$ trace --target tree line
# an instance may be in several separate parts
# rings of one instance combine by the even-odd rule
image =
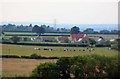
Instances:
[[[8,31],[12,31],[10,32],[15,31],[19,32],[18,31],[24,32],[28,31],[29,32],[36,32],[32,30],[37,27],[42,27],[44,31],[44,32],[48,33],[46,32],[61,32],[76,33],[80,33],[95,34],[100,34],[98,33],[102,34],[118,34],[119,32],[119,30],[114,30],[114,29],[110,31],[105,29],[104,30],[100,30],[99,33],[98,31],[94,31],[94,29],[92,28],[86,28],[85,30],[81,31],[80,32],[80,28],[78,26],[74,26],[70,29],[64,28],[57,28],[51,27],[48,25],[43,25],[45,24],[38,26],[40,25],[33,25],[31,24],[26,26],[22,25],[6,24],[8,25],[0,25],[0,30],[1,28],[0,32],[1,30],[0,34],[1,33]],[[39,32],[37,31],[36,31],[37,33]],[[38,30],[40,30],[39,28]]]

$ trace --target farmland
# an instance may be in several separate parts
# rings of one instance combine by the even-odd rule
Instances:
[[[71,57],[80,55],[81,56],[89,55],[93,54],[102,55],[109,57],[117,56],[118,54],[118,52],[114,50],[110,50],[107,48],[94,48],[95,50],[91,52],[90,52],[85,48],[81,47],[83,48],[77,47],[55,47],[39,46],[26,46],[16,45],[2,44],[2,55],[12,55],[25,56],[29,56],[34,53],[38,54],[42,56],[49,57]],[[23,76],[25,76],[25,77],[30,75],[32,71],[39,63],[50,62],[56,62],[56,60],[46,59],[37,59],[39,60],[31,59],[24,59],[8,58],[3,58],[2,61],[2,76],[5,77]],[[43,49],[47,47],[47,48],[51,48],[54,50],[52,51],[48,51]],[[68,51],[63,51],[64,48],[68,48]],[[39,48],[42,50],[36,50],[33,48]],[[82,51],[83,49],[86,51]],[[81,51],[79,51],[80,49]],[[27,72],[26,70],[27,68]],[[70,50],[72,51],[69,51]]]
[[[30,32],[5,32],[5,35],[4,36],[0,36],[0,38],[3,37],[3,38],[7,38],[7,39],[11,37],[11,35],[19,35],[17,36],[22,35],[19,37],[23,37],[32,38],[37,37],[36,33]],[[98,37],[102,37],[108,40],[112,38],[116,38],[114,39],[118,38],[118,35],[116,34],[88,34],[88,36],[97,38]],[[48,37],[56,37],[58,35],[59,37],[59,35],[62,36],[63,35],[70,36],[70,34],[68,33],[44,33],[44,35],[43,33],[41,37],[47,36]],[[55,34],[56,36],[54,36]]]
[[[35,53],[41,55],[41,56],[50,57],[68,57],[82,55],[95,54],[99,55],[114,56],[118,54],[118,52],[114,50],[110,50],[107,48],[95,48],[95,50],[91,52],[89,52],[89,50],[85,48],[75,47],[55,47],[41,46],[29,46],[15,45],[11,45],[3,44],[2,47],[2,54],[5,55],[11,55],[26,56],[30,56],[30,55]],[[43,49],[45,48],[51,48],[54,50],[52,51],[48,51]],[[36,50],[33,48],[39,48],[42,50]],[[68,51],[64,51],[64,48],[68,49]],[[86,51],[83,51],[84,50]]]
[[[0,52],[3,52],[1,53],[0,54],[1,55],[10,55],[25,56],[29,56],[33,54],[37,54],[44,57],[66,57],[83,56],[90,55],[94,54],[104,56],[110,57],[114,57],[118,55],[118,51],[116,50],[109,49],[108,47],[104,47],[98,48],[99,47],[89,48],[88,49],[85,47],[66,47],[44,46],[37,46],[23,45],[7,44],[0,44],[1,47],[2,45],[2,50],[0,50]],[[55,60],[49,59],[37,59],[39,60],[31,59],[24,59],[20,58],[22,59],[12,58],[3,58],[2,61],[2,74],[3,72],[2,76],[5,77],[23,76],[25,76],[25,77],[30,75],[32,71],[39,63],[50,62],[56,62],[56,58]],[[111,39],[112,38],[117,39],[118,37],[118,35],[110,34],[88,34],[88,36],[93,37],[96,39],[97,39],[101,36],[105,38],[107,40]],[[34,38],[38,36],[32,36],[32,34],[36,34],[35,33],[27,32],[6,32],[5,34],[19,35],[20,34],[25,36],[18,36],[21,37]],[[40,36],[43,37],[50,37],[48,38],[57,37],[55,36],[51,36],[53,35],[55,35],[55,33],[49,34],[51,33],[46,33],[43,35],[50,35],[50,36]],[[6,39],[8,39],[12,37],[13,36],[0,36],[1,39],[2,37]],[[43,42],[35,42],[27,41],[27,42],[31,43],[35,43],[40,44],[38,43],[43,43]],[[51,51],[47,50],[43,50],[46,48],[49,49],[54,49]],[[54,43],[58,43],[56,42],[49,42],[51,44]],[[41,50],[36,50],[36,48],[38,48]],[[66,51],[64,51],[64,49],[69,49]],[[69,35],[69,34],[65,34],[66,35],[70,36]],[[91,51],[90,51],[91,49],[95,49]],[[31,36],[27,36],[27,35],[31,35]],[[44,42],[45,43],[49,43],[48,42]],[[60,34],[63,35],[64,35],[64,34]],[[60,44],[59,42],[58,44]],[[56,34],[57,35],[57,32]]]
[[[2,74],[3,77],[8,77],[21,76],[28,77],[31,73],[32,71],[38,64],[48,62],[56,62],[56,60],[54,60],[50,59],[52,60],[48,59],[37,60],[33,59],[20,59],[10,58],[6,59],[8,58],[3,58],[2,61],[2,71],[3,69]]]

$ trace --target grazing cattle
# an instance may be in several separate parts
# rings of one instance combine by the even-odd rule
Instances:
[[[79,51],[81,51],[80,49]]]
[[[108,49],[111,50],[111,48]]]
[[[74,51],[76,51],[75,49]]]
[[[34,50],[40,50],[40,48],[34,48]]]
[[[64,51],[68,51],[68,49],[64,48]]]
[[[91,52],[91,50],[88,51]]]
[[[67,51],[69,50],[67,49],[66,49]]]
[[[49,51],[52,51],[54,49],[49,49]]]
[[[44,50],[50,50],[48,48],[44,48]]]
[[[87,49],[89,49],[88,46]]]
[[[83,51],[85,51],[84,48]]]
[[[63,51],[68,51],[66,50],[65,50]]]

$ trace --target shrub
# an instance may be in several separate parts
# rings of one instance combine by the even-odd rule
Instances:
[[[17,36],[14,36],[10,38],[12,41],[12,42],[16,43],[20,41],[21,38]]]
[[[44,79],[60,79],[60,74],[58,68],[58,66],[54,63],[46,63],[42,64],[41,63],[38,67],[37,65],[37,69],[36,67],[32,72],[32,73],[31,77],[35,78]]]
[[[36,54],[33,54],[29,57],[33,59],[37,59],[41,58],[41,56]]]

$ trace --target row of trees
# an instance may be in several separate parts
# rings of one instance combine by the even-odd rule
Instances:
[[[75,26],[73,28],[72,26],[70,33],[75,34],[81,33],[94,34],[99,34],[97,33],[104,34],[118,34],[120,32],[117,30],[110,30],[112,31],[106,30],[100,30],[100,32],[96,31],[93,30],[95,29],[89,28],[88,28],[82,32],[80,32],[80,28]]]
[[[0,26],[0,30],[2,26],[2,31],[32,31],[33,27],[39,26],[38,25],[32,25],[32,24],[28,25],[28,26],[24,26],[24,25],[18,25],[17,26],[13,24],[3,25]],[[72,27],[73,29],[66,29],[66,28],[54,28],[54,27],[50,27],[49,25],[48,26],[47,25],[42,25],[40,27],[43,27],[44,28],[45,32],[70,32],[73,31],[74,28],[75,31],[73,33],[75,32],[75,33],[77,32],[78,33],[79,30],[79,33],[80,33],[80,30],[79,27],[76,27],[76,26]],[[94,31],[94,29],[90,28],[85,29],[83,32],[81,32],[81,33],[102,33],[102,34],[106,34],[107,33],[109,34],[109,33],[116,34],[119,32],[118,30],[111,30],[110,32],[109,30],[101,30],[100,32],[97,31]],[[75,32],[75,31],[77,31]]]
[[[88,56],[80,56],[68,58],[66,57],[61,58],[55,63],[46,63],[38,65],[37,68],[35,68],[32,72],[32,73],[31,77],[35,78],[46,79],[117,79],[119,78],[120,70],[119,72],[118,68],[120,65],[118,59],[118,57],[109,57],[94,55],[90,55]]]
[[[9,24],[5,25],[0,25],[0,29],[1,27],[3,31],[18,31],[23,32],[27,31],[31,32],[33,27],[36,26],[36,25],[28,24],[30,25],[18,25],[12,24]],[[49,25],[43,25],[45,24],[39,26],[44,28],[46,32],[69,32],[71,30],[64,28],[59,28],[55,29],[54,27],[50,27]],[[37,25],[37,26],[38,26],[39,25]]]

